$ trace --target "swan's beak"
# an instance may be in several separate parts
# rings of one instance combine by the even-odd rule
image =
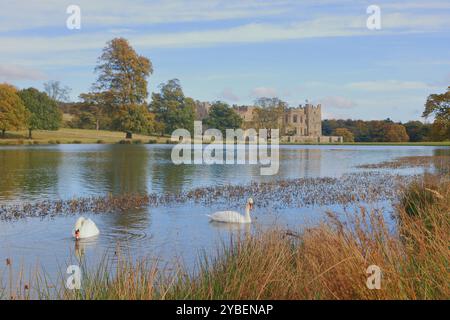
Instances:
[[[251,211],[253,208],[253,203],[249,203],[249,207]]]
[[[80,233],[79,229],[75,231],[75,238],[77,241],[80,237],[79,233]]]

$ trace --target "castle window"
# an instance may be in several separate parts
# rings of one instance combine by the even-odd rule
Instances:
[[[293,118],[293,122],[296,123],[297,123],[297,115],[294,115]]]
[[[307,129],[305,127],[304,132],[305,137],[307,134]]]

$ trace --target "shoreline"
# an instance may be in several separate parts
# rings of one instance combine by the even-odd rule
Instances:
[[[153,142],[143,141],[140,139],[126,139],[114,141],[83,141],[79,140],[67,141],[62,142],[57,140],[52,141],[30,140],[26,139],[20,140],[4,139],[0,139],[0,147],[9,146],[38,146],[61,145],[68,145],[79,144],[88,145],[103,144],[107,145],[116,144],[144,144],[175,145],[175,143],[163,141],[161,142]],[[427,146],[450,147],[450,141],[446,141],[442,142],[429,142],[395,143],[374,142],[370,143],[363,142],[359,143],[280,143],[279,146]],[[204,141],[203,145],[208,145],[211,143],[205,143]]]
[[[76,129],[63,128],[56,131],[49,131],[37,130],[33,132],[33,139],[27,139],[27,131],[11,132],[6,133],[10,137],[4,138],[0,138],[0,146],[17,146],[22,145],[26,146],[35,145],[76,144],[176,144],[176,142],[172,142],[170,136],[152,136],[137,134],[133,134],[133,139],[125,139],[125,134],[122,132],[102,130]],[[295,143],[279,142],[280,146],[298,145],[299,146],[368,146],[450,146],[450,141],[430,141],[428,142],[354,142],[332,143]],[[203,144],[207,145],[211,143],[204,140]]]

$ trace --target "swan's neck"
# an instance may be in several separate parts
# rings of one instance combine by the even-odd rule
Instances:
[[[245,210],[245,218],[248,222],[249,221],[251,220],[250,215],[250,207],[247,203]]]

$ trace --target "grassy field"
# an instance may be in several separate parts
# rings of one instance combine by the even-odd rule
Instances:
[[[64,288],[64,278],[59,285],[49,285],[42,276],[34,276],[36,280],[22,279],[16,284],[6,278],[2,289],[0,276],[0,298],[27,299],[36,296],[41,299],[337,299],[448,299],[450,295],[450,253],[448,246],[450,239],[450,176],[427,176],[406,186],[395,213],[397,224],[395,231],[390,230],[381,213],[375,210],[369,211],[361,207],[359,211],[349,215],[345,224],[330,212],[326,221],[301,233],[274,227],[271,231],[262,231],[236,239],[231,244],[219,248],[215,257],[200,258],[198,272],[194,273],[185,272],[182,266],[172,268],[172,273],[166,273],[149,260],[132,261],[119,255],[117,265],[107,260],[95,270],[84,270],[82,290],[68,290]],[[367,285],[368,269],[372,265],[378,266],[382,273],[379,289],[369,289]]]
[[[125,139],[125,135],[123,132],[99,130],[77,129],[62,128],[56,131],[47,131],[39,130],[33,131],[33,139],[28,139],[28,131],[7,132],[5,139],[0,138],[0,145],[56,144],[68,144],[81,143],[85,144],[94,143],[117,143]],[[322,143],[322,145],[360,145],[375,146],[379,145],[394,146],[450,146],[450,141],[445,141],[441,142],[419,142],[397,143],[387,143],[383,142],[369,143]],[[166,143],[171,138],[168,136],[161,137],[159,136],[150,136],[134,134],[132,139],[136,142],[147,143]],[[281,143],[281,145],[317,145],[312,143]]]
[[[117,143],[125,139],[125,133],[112,131],[99,130],[75,129],[63,128],[56,131],[45,131],[39,130],[33,131],[33,139],[27,139],[28,135],[28,131],[10,132],[6,132],[6,139],[0,139],[0,145],[40,144],[52,144],[91,143]],[[153,143],[165,143],[168,137],[144,136],[146,135],[133,134],[133,139],[135,142],[148,143],[151,139]]]

